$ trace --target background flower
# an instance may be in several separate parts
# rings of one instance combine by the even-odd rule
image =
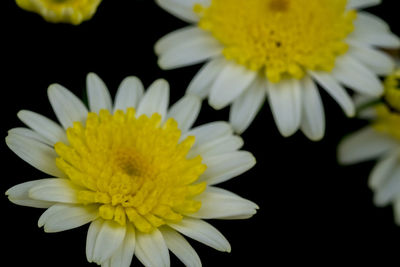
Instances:
[[[242,136],[245,141],[243,149],[252,152],[257,159],[257,165],[245,174],[250,183],[244,183],[241,178],[227,181],[223,187],[255,202],[261,207],[253,219],[233,222],[217,220],[210,221],[216,228],[220,229],[232,245],[232,253],[222,253],[196,242],[189,241],[201,258],[204,266],[222,265],[254,265],[277,262],[292,264],[304,263],[318,265],[328,259],[339,262],[369,263],[374,260],[388,263],[397,262],[398,244],[400,229],[393,222],[393,208],[376,208],[372,201],[373,195],[365,182],[375,162],[369,162],[343,167],[337,166],[336,151],[338,142],[345,134],[356,130],[365,125],[364,121],[347,119],[337,104],[321,89],[327,122],[327,134],[321,142],[312,143],[300,133],[285,139],[274,128],[274,123],[268,105],[264,105],[252,125]],[[200,65],[167,72],[159,69],[153,47],[155,42],[167,33],[188,25],[157,6],[154,1],[132,0],[116,6],[112,1],[103,1],[96,15],[89,21],[77,27],[61,24],[49,24],[36,14],[26,12],[17,7],[13,1],[3,1],[0,5],[5,16],[0,17],[3,36],[3,55],[1,63],[5,70],[2,76],[2,118],[1,131],[4,139],[9,129],[23,125],[17,123],[16,114],[22,107],[42,114],[53,115],[45,90],[50,83],[62,83],[81,99],[85,99],[85,76],[92,70],[105,80],[113,97],[123,77],[134,74],[139,77],[147,88],[157,77],[165,78],[171,85],[170,103],[174,103],[182,97],[190,81],[199,70]],[[12,259],[16,266],[28,266],[34,264],[45,266],[88,266],[85,254],[86,227],[53,235],[43,233],[43,229],[37,228],[37,221],[43,210],[15,206],[4,194],[1,200],[2,216],[1,225],[6,233],[2,240],[7,244],[3,250],[4,260]],[[22,164],[21,159],[8,149],[3,141],[0,145],[3,161],[3,181],[0,185],[0,191],[4,192],[14,185],[32,179],[43,179],[43,174],[27,164]],[[396,1],[384,0],[382,4],[367,10],[389,23],[394,33],[400,34]],[[229,108],[216,112],[205,103],[195,126],[211,121],[229,119]],[[180,265],[179,260],[171,256],[172,265]],[[137,259],[133,261],[134,266],[140,265]],[[265,243],[260,246],[257,238]]]

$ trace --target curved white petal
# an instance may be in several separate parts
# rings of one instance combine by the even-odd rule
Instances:
[[[267,91],[267,80],[259,78],[255,79],[251,86],[246,90],[234,101],[230,110],[229,120],[233,127],[236,133],[240,134],[244,132],[249,126],[252,122],[260,109],[264,103]]]
[[[188,39],[198,38],[199,36],[208,35],[205,31],[196,26],[191,25],[174,31],[167,34],[162,37],[155,43],[154,50],[157,55],[160,55],[164,53],[172,48],[178,44],[182,42],[184,42]]]
[[[310,74],[322,87],[342,108],[347,116],[351,117],[355,115],[355,107],[353,102],[351,98],[344,88],[329,74],[323,72],[319,72],[309,71]]]
[[[226,122],[222,121],[217,121],[215,122],[207,123],[192,129],[181,137],[181,140],[183,140],[188,136],[195,136],[196,140],[194,146],[191,148],[194,149],[199,146],[210,141],[211,140],[213,140],[231,135],[232,135],[233,131],[231,125]]]
[[[223,194],[214,190],[207,190],[195,198],[201,202],[201,207],[199,211],[195,213],[186,215],[192,217],[206,219],[221,219],[230,218],[228,219],[237,218],[248,218],[254,215],[258,206],[254,203],[248,200],[238,196],[232,195]]]
[[[215,156],[203,157],[203,163],[207,165],[206,171],[200,176],[199,181],[206,181],[208,185],[212,185],[216,184],[221,183],[228,180],[240,175],[250,169],[255,165],[256,161],[253,155],[246,151],[235,151],[233,152],[216,155]]]
[[[196,3],[203,4],[208,4],[210,0],[188,0],[184,1],[180,0],[156,0],[156,3],[161,7],[178,18],[184,21],[191,23],[193,22],[197,22],[199,19],[198,15],[194,12],[194,6]]]
[[[226,239],[218,230],[208,223],[202,220],[184,217],[181,222],[174,224],[169,224],[169,226],[181,233],[191,238],[200,242],[217,250],[224,252],[231,252],[231,247],[229,243]]]
[[[158,229],[154,229],[151,233],[145,233],[137,232],[136,237],[136,249],[135,254],[138,259],[146,266],[158,266],[163,267],[161,266],[167,267],[170,265],[170,261],[168,248],[163,237],[161,233]]]
[[[368,7],[377,5],[381,3],[381,0],[349,0],[347,3],[347,9],[357,9],[366,8]]]
[[[240,65],[230,61],[226,61],[225,65],[211,86],[209,98],[209,104],[215,109],[221,109],[225,107],[229,104],[245,90],[248,89],[249,86],[254,80],[256,78],[257,72],[249,70],[246,68]]]
[[[194,37],[190,39],[186,39],[170,47],[163,52],[159,57],[158,64],[161,68],[165,70],[183,67],[192,65],[200,63],[210,58],[218,56],[222,54],[223,47],[211,34],[205,33]]]
[[[396,142],[390,138],[377,132],[371,127],[367,127],[363,129],[350,135],[343,140],[340,144],[338,148],[338,157],[339,161],[343,164],[350,164],[357,163],[363,161],[374,159],[384,154],[399,145]]]
[[[79,227],[90,222],[94,220],[98,217],[98,207],[94,206],[89,206],[62,204],[55,204],[44,212],[39,219],[38,224],[39,227],[45,226],[44,227],[45,232],[58,232],[67,230]]]
[[[116,94],[114,106],[114,112],[117,110],[121,110],[125,111],[126,109],[131,107],[136,108],[138,104],[141,99],[144,92],[144,88],[142,82],[137,77],[133,76],[129,76],[124,79],[121,83]]]
[[[323,138],[325,131],[325,116],[324,109],[320,95],[318,89],[315,84],[311,78],[307,76],[302,81],[302,118],[300,127],[303,133],[310,139],[314,141],[317,141]]]
[[[379,32],[384,31],[390,31],[389,25],[383,20],[380,18],[368,12],[362,11],[358,12],[357,11],[357,16],[354,22],[353,22],[355,29],[359,31],[363,31],[367,30]]]
[[[350,48],[348,54],[356,59],[378,75],[386,75],[390,73],[394,68],[395,64],[393,59],[388,55],[382,51],[366,46],[356,42],[350,43]]]
[[[174,118],[178,122],[178,126],[180,130],[184,133],[188,131],[191,127],[197,118],[200,111],[201,105],[201,101],[198,97],[190,95],[186,95],[177,102],[173,105],[172,105],[167,114],[167,118]]]
[[[97,219],[90,224],[88,231],[86,245],[86,255],[88,262],[93,262],[94,258],[93,256],[94,252],[94,249],[96,245],[96,241],[100,231],[102,228],[104,222],[106,222],[102,219]]]
[[[133,227],[127,224],[127,228],[126,232],[125,237],[122,244],[114,254],[110,260],[110,266],[115,267],[127,267],[131,266],[131,262],[134,254],[136,242],[135,231]]]
[[[140,102],[137,111],[137,117],[144,114],[150,117],[155,113],[159,113],[164,120],[166,115],[169,101],[169,85],[167,81],[163,79],[158,79],[149,87]]]
[[[34,167],[43,172],[56,177],[65,177],[65,175],[56,167],[55,160],[58,156],[52,147],[35,140],[19,135],[12,134],[6,137],[6,143],[9,148],[22,159]]]
[[[242,138],[238,136],[232,135],[227,135],[222,137],[214,139],[210,139],[209,141],[204,143],[200,145],[196,145],[191,149],[187,155],[188,158],[192,158],[200,154],[203,158],[217,155],[235,151],[239,149],[243,146],[244,142]]]
[[[198,96],[203,99],[209,94],[211,86],[222,70],[225,65],[226,59],[221,57],[216,58],[212,59],[208,62],[199,70],[190,83],[187,89],[186,94],[193,94]]]
[[[336,79],[347,87],[352,89],[360,93],[365,94],[376,97],[380,96],[383,92],[383,87],[382,83],[374,73],[364,66],[359,62],[348,55],[344,55],[336,59],[335,67],[332,72],[332,74]]]
[[[41,182],[46,179],[42,179],[40,180],[35,180],[26,182],[19,184],[16,185],[7,190],[5,194],[8,196],[9,200],[15,204],[25,206],[39,208],[47,208],[54,204],[54,202],[42,201],[38,200],[34,200],[29,197],[29,190],[33,187]]]
[[[53,179],[45,179],[34,186],[29,190],[29,196],[34,199],[38,200],[58,202],[65,203],[77,203],[77,191],[80,189],[75,185],[68,179],[55,178]]]
[[[384,206],[388,204],[395,199],[395,198],[400,196],[400,164],[398,164],[393,170],[392,172],[384,183],[384,184],[379,187],[375,192],[374,197],[374,201],[375,205],[380,206]]]
[[[109,92],[105,84],[100,78],[99,76],[94,73],[89,73],[86,80],[87,84],[87,91],[89,107],[91,112],[93,112],[98,113],[101,109],[105,109],[111,111],[112,111],[112,100]]]
[[[55,113],[57,118],[65,130],[66,129],[73,126],[73,122],[79,122],[83,123],[86,121],[88,110],[79,98],[78,98],[72,93],[68,90],[62,86],[58,84],[54,84],[49,86],[48,91],[48,97],[51,105]]]
[[[287,137],[293,134],[299,129],[301,120],[301,107],[302,109],[301,100],[301,87],[300,82],[294,79],[288,79],[280,81],[279,83],[269,83],[268,87],[269,101],[271,108],[272,113],[277,126],[281,134],[285,137]]]
[[[93,250],[93,256],[92,260],[97,263],[100,264],[110,258],[114,253],[121,245],[124,239],[126,231],[126,226],[122,226],[113,221],[107,220],[101,225],[101,229],[98,232]]]
[[[201,267],[202,265],[199,256],[189,243],[184,237],[174,230],[168,227],[164,227],[160,229],[166,243],[169,249],[182,261],[185,266],[194,267]]]
[[[373,29],[366,28],[362,30],[357,30],[357,28],[356,27],[355,31],[348,36],[348,40],[351,42],[355,41],[356,42],[365,43],[371,46],[375,46],[383,48],[394,49],[396,49],[400,47],[400,38],[394,34],[390,32],[386,31],[376,31]]]
[[[14,135],[19,136],[23,138],[26,138],[34,140],[47,145],[51,146],[53,145],[51,141],[45,138],[36,132],[30,129],[23,127],[16,127],[18,128],[13,128],[8,131],[8,134],[9,136]]]
[[[371,189],[376,190],[380,187],[382,186],[389,176],[393,171],[395,167],[399,162],[400,156],[398,151],[394,151],[394,152],[389,154],[379,161],[373,169],[370,174],[368,183]]]

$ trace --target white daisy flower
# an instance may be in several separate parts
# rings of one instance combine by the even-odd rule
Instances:
[[[384,102],[379,103],[365,109],[360,113],[360,117],[371,120],[371,124],[363,129],[346,137],[339,146],[338,153],[339,161],[344,164],[352,164],[369,160],[378,160],[369,177],[369,186],[374,192],[374,203],[378,206],[384,206],[393,203],[396,223],[400,225],[400,68],[385,80],[385,95]],[[364,98],[357,98],[360,105],[365,105],[365,102],[370,102]]]
[[[252,202],[220,188],[215,185],[235,177],[253,167],[255,160],[251,153],[239,150],[243,144],[243,139],[234,135],[230,125],[224,122],[213,122],[191,129],[201,107],[200,99],[194,96],[185,96],[168,109],[169,95],[169,84],[164,80],[156,80],[145,93],[140,80],[135,77],[127,77],[119,86],[114,104],[103,81],[96,74],[88,74],[87,79],[87,90],[89,109],[72,93],[57,83],[48,88],[49,101],[61,125],[39,114],[25,110],[19,111],[18,116],[29,128],[14,128],[9,131],[6,142],[10,149],[25,161],[53,178],[30,181],[12,187],[5,193],[14,204],[47,209],[39,219],[38,225],[48,232],[58,232],[78,227],[90,223],[87,238],[86,250],[87,260],[105,266],[130,266],[133,254],[146,266],[170,266],[169,249],[187,266],[201,266],[199,256],[181,234],[185,235],[218,250],[229,252],[232,248],[221,232],[202,219],[245,219],[255,214],[258,206]]]
[[[382,92],[382,87],[377,75],[388,74],[394,67],[392,59],[375,47],[392,48],[400,47],[400,39],[390,32],[388,25],[379,18],[359,9],[379,4],[380,0],[295,0],[157,0],[158,4],[170,13],[187,22],[195,24],[166,35],[155,44],[155,51],[159,58],[159,66],[163,69],[172,69],[203,62],[207,62],[195,76],[188,87],[187,93],[197,95],[203,98],[208,97],[209,104],[217,110],[232,104],[230,112],[230,121],[237,133],[242,133],[250,125],[263,103],[267,95],[277,127],[283,136],[290,136],[300,129],[310,140],[318,140],[323,137],[325,130],[325,115],[317,84],[327,91],[343,109],[347,116],[353,116],[355,112],[354,104],[344,86],[369,96],[379,96]]]

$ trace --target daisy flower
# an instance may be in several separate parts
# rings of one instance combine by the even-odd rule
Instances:
[[[72,93],[57,83],[48,88],[48,96],[52,107],[61,125],[39,114],[25,110],[19,111],[18,116],[29,128],[17,128],[10,130],[6,140],[8,147],[25,161],[53,178],[29,181],[10,188],[6,193],[13,204],[48,209],[39,217],[38,225],[48,232],[58,232],[78,227],[90,223],[87,236],[86,251],[87,260],[103,266],[130,266],[133,254],[146,266],[170,266],[169,249],[187,266],[201,266],[200,258],[182,234],[218,250],[229,252],[232,248],[221,232],[202,219],[245,219],[255,214],[258,207],[254,203],[215,185],[228,180],[250,169],[255,163],[254,157],[248,152],[239,150],[243,143],[242,139],[234,134],[229,124],[224,122],[213,122],[190,129],[200,111],[200,99],[194,96],[185,96],[168,109],[169,95],[169,84],[164,80],[156,80],[144,94],[142,83],[135,77],[128,77],[120,85],[113,106],[109,92],[102,80],[93,73],[87,76],[87,90],[89,109]]]
[[[344,86],[366,95],[379,96],[382,92],[382,87],[377,75],[388,74],[393,68],[393,60],[375,47],[391,48],[400,47],[400,39],[390,32],[388,25],[379,18],[360,9],[378,4],[380,0],[246,0],[157,0],[158,4],[167,11],[181,19],[194,24],[166,35],[155,44],[155,51],[159,58],[159,66],[163,69],[171,69],[206,62],[190,83],[187,92],[204,98],[208,96],[209,104],[216,109],[221,109],[231,104],[230,121],[237,133],[242,133],[252,122],[267,96],[275,122],[281,134],[286,137],[292,135],[300,128],[310,140],[318,140],[323,137],[325,130],[325,115],[317,85],[321,86],[342,108],[347,116],[353,116],[355,112],[354,104]]]
[[[371,121],[370,125],[361,130],[346,137],[339,146],[338,153],[339,161],[344,164],[352,164],[368,160],[378,160],[369,177],[369,186],[374,192],[374,203],[378,206],[384,206],[393,202],[396,223],[400,225],[400,69],[397,69],[394,73],[386,78],[385,83],[385,92],[383,101],[363,109],[360,113],[360,117],[369,119]],[[360,99],[360,105],[365,105],[366,99]]]
[[[86,20],[89,20],[95,13],[97,8],[101,2],[101,0],[16,0],[17,5],[21,8],[26,10],[40,14],[46,21],[56,23],[62,22],[77,25],[81,23]]]

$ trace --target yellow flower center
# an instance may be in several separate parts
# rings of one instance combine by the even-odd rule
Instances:
[[[399,140],[400,142],[400,69],[397,69],[390,75],[384,80],[385,90],[384,99],[386,103],[379,104],[375,109],[377,113],[377,120],[373,123],[373,127],[377,130],[381,132],[385,133]]]
[[[344,39],[354,30],[353,21],[356,16],[356,11],[346,11],[346,0],[212,0],[210,6],[206,7],[196,4],[193,10],[200,15],[199,27],[212,33],[214,37],[224,45],[223,54],[228,60],[232,60],[252,70],[262,72],[272,82],[277,82],[286,77],[292,77],[300,79],[304,76],[307,70],[313,70],[332,71],[336,58],[346,52],[348,47]]]
[[[71,181],[82,189],[77,192],[77,199],[82,205],[93,204],[98,205],[99,216],[107,220],[113,220],[124,226],[129,221],[140,231],[148,232],[168,222],[179,222],[184,215],[196,212],[200,209],[201,203],[193,198],[204,191],[206,183],[195,183],[206,168],[200,156],[188,159],[187,154],[196,139],[191,136],[180,142],[181,133],[175,120],[171,119],[162,124],[160,115],[156,113],[149,117],[145,115],[136,118],[134,108],[129,108],[126,113],[118,109],[112,116],[107,110],[101,110],[99,114],[89,113],[85,126],[78,122],[67,130],[69,145],[60,142],[55,145],[55,149],[59,157],[56,161],[58,167],[65,172]]]
[[[48,21],[57,23],[58,22],[65,22],[74,24],[78,24],[85,20],[90,19],[96,11],[98,6],[101,2],[101,0],[16,0],[17,4],[22,8],[31,11],[36,12],[40,14]]]

